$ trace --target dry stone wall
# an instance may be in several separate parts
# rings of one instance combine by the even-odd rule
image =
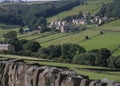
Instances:
[[[0,86],[120,86],[120,83],[111,82],[105,83],[104,83],[99,80],[89,80],[88,76],[77,74],[73,71],[68,69],[69,68],[63,68],[47,66],[36,64],[30,64],[23,62],[25,61],[19,60],[7,60],[3,61],[0,61]]]

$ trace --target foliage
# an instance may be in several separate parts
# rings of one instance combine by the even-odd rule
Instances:
[[[41,17],[45,17],[46,18],[54,15],[59,13],[60,12],[68,10],[74,7],[75,6],[80,5],[81,2],[82,4],[82,0],[72,0],[68,1],[64,1],[56,2],[51,2],[39,4],[33,4],[29,5],[25,4],[7,4],[7,5],[5,4],[0,7],[0,22],[9,24],[13,24],[22,25],[22,26],[26,25],[30,26],[35,27],[35,26],[38,21],[38,25],[40,23],[41,25]],[[44,24],[43,21],[42,23]]]
[[[26,43],[22,46],[24,50],[28,50],[33,52],[37,52],[40,47],[41,47],[39,43],[35,41],[31,41]]]
[[[101,48],[103,49],[94,49],[88,52],[94,53],[98,54],[96,56],[95,65],[102,66],[107,66],[107,59],[111,56],[111,52],[107,49],[105,48]]]
[[[120,18],[120,0],[113,0],[113,2],[108,4],[103,4],[102,8],[99,12],[98,14],[104,16],[106,15],[110,17],[115,17]]]
[[[96,54],[94,53],[85,53],[81,54],[76,54],[73,59],[73,63],[87,65],[95,65]]]
[[[117,57],[111,56],[108,60],[108,67],[115,68],[120,68],[120,56],[115,56]]]
[[[6,39],[16,39],[17,37],[17,32],[15,31],[10,31],[2,36]]]
[[[21,34],[25,33],[24,32],[23,28],[21,27],[20,27],[18,32]]]
[[[87,51],[82,47],[77,44],[63,44],[61,48],[62,53],[62,57],[65,59],[69,59],[72,60],[75,54],[80,53],[78,54],[83,53]]]

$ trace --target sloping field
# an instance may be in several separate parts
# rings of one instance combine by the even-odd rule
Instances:
[[[80,45],[81,45],[87,49],[87,50],[96,49],[103,48],[107,48],[111,50],[112,51],[113,50],[120,45],[120,39],[119,41],[120,37],[120,32],[108,32],[110,33],[106,33],[97,37],[90,39],[84,42],[81,42]]]
[[[100,27],[101,29],[106,30],[116,31],[120,31],[120,20],[116,20],[116,21],[111,22]]]
[[[84,13],[89,13],[94,14],[98,12],[104,2],[107,2],[105,3],[112,1],[110,0],[86,0],[85,4],[86,2],[87,4],[82,5],[74,7],[74,8],[68,11],[66,11],[62,12],[57,15],[54,16],[47,19],[49,21],[47,22],[58,20],[60,20],[68,16],[75,15],[76,15],[81,11]]]
[[[33,40],[37,39],[48,36],[53,34],[55,34],[50,32],[46,32],[45,33],[37,34],[27,33],[27,34],[22,36],[22,35],[18,37],[21,39]]]
[[[49,45],[53,45],[54,44],[54,45],[57,45],[57,44],[63,44],[63,43],[78,43],[82,41],[84,41],[85,38],[85,36],[93,37],[94,36],[99,34],[99,31],[89,31],[89,30],[83,31],[79,33],[73,34],[72,35],[68,35],[69,36],[61,37],[61,38],[58,38],[47,42],[42,43],[41,45],[44,47],[50,46]],[[42,40],[46,40],[44,38],[39,40],[40,43]],[[51,37],[48,36],[48,37],[46,37],[46,39],[50,39]],[[61,34],[64,34],[64,33],[61,33]],[[57,37],[57,35],[56,36]],[[52,39],[53,39],[53,38]]]
[[[71,33],[59,33],[55,34],[48,36],[37,39],[35,40],[41,43],[42,44],[46,43],[47,42],[61,38],[71,35]]]
[[[113,56],[119,56],[120,54],[120,46],[113,54]]]

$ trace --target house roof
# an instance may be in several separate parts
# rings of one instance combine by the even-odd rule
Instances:
[[[11,44],[0,44],[0,47],[6,47],[10,45]]]

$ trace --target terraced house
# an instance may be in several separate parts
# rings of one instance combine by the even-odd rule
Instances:
[[[14,46],[10,44],[0,44],[0,51],[6,50],[9,51],[13,51],[11,52],[15,51]]]

